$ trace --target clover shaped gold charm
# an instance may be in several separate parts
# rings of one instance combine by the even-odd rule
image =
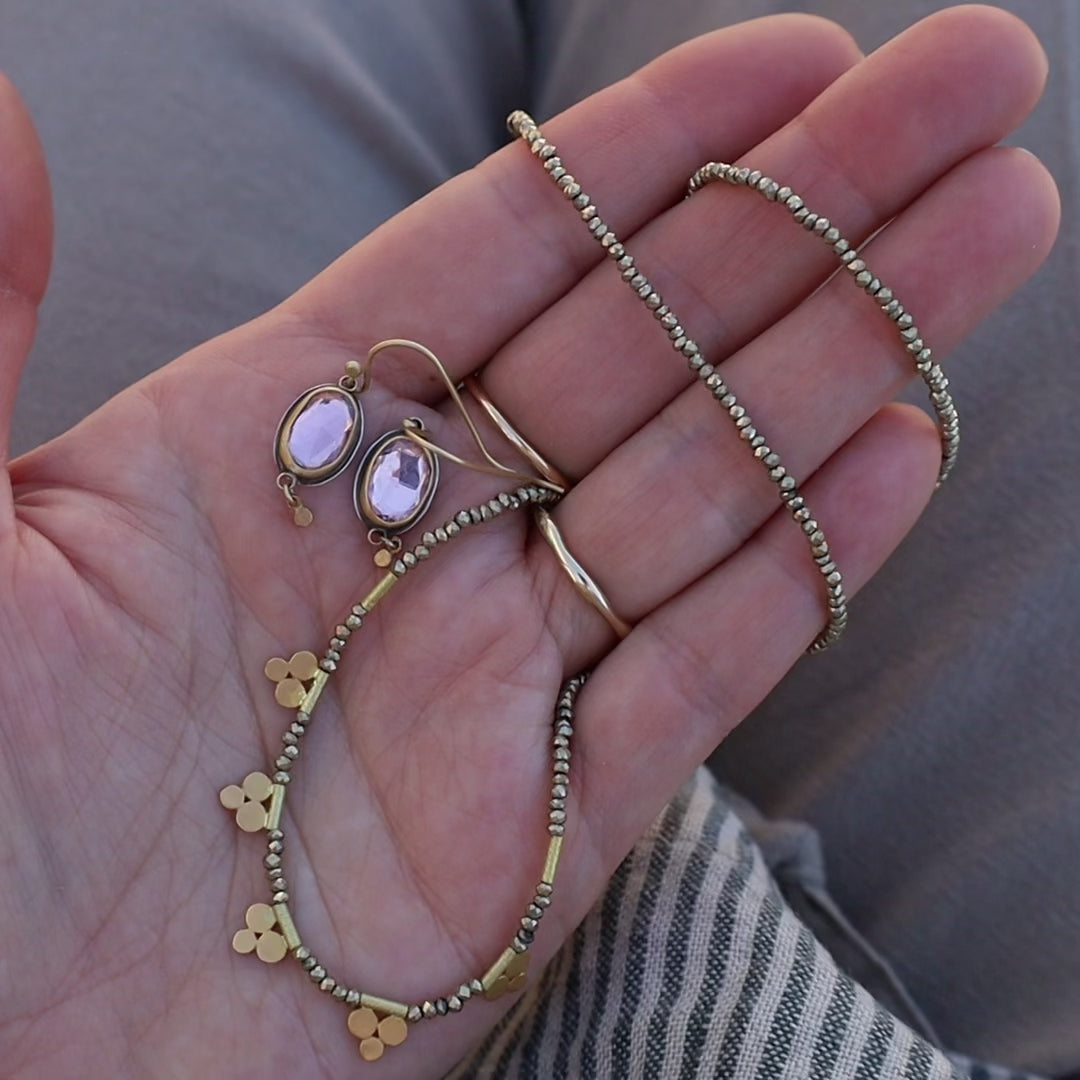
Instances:
[[[288,949],[285,938],[277,929],[277,918],[272,907],[265,903],[254,903],[247,909],[245,917],[246,928],[235,932],[232,941],[232,947],[238,953],[246,955],[254,951],[259,959],[267,963],[277,963],[286,956]]]
[[[531,957],[529,951],[514,953],[502,969],[493,979],[485,979],[484,997],[490,1001],[496,1000],[505,994],[519,991],[523,988],[527,980],[527,973]]]
[[[402,1044],[407,1037],[408,1029],[406,1021],[397,1015],[388,1015],[381,1017],[374,1008],[363,1006],[350,1012],[347,1023],[350,1033],[359,1039],[359,1055],[366,1061],[377,1061],[383,1054],[386,1047],[394,1047]]]
[[[261,772],[252,772],[245,777],[241,785],[228,785],[219,792],[219,800],[226,809],[235,811],[237,825],[245,832],[256,832],[266,827],[267,821],[267,809],[264,804],[271,798],[273,787],[271,780]]]
[[[276,656],[268,660],[264,668],[264,673],[272,682],[276,683],[274,695],[277,702],[284,707],[292,709],[299,708],[303,702],[311,682],[319,670],[318,660],[314,653],[305,650],[294,653],[288,661]]]

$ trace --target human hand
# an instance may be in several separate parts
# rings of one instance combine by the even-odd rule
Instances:
[[[3,651],[0,1047],[11,1075],[340,1075],[360,1066],[344,1018],[292,963],[272,970],[227,950],[248,903],[265,898],[260,845],[238,834],[216,800],[219,788],[271,763],[286,716],[261,673],[267,657],[319,646],[375,579],[343,482],[312,495],[316,526],[293,530],[275,487],[267,449],[280,413],[306,386],[330,380],[381,337],[415,337],[462,375],[484,362],[488,393],[544,453],[581,481],[556,512],[570,546],[636,630],[602,661],[580,700],[566,856],[535,950],[546,959],[578,922],[634,840],[695,764],[766,694],[822,626],[820,581],[772,486],[683,366],[523,147],[512,145],[391,221],[275,311],[190,353],[114,400],[70,434],[10,464],[0,510],[0,647]],[[676,206],[688,175],[707,158],[745,159],[801,192],[855,241],[897,218],[869,247],[869,261],[911,309],[936,349],[946,350],[1036,268],[1051,244],[1058,210],[1051,180],[1028,154],[988,148],[1021,121],[1039,96],[1046,68],[1037,44],[1013,18],[970,8],[933,17],[864,62],[835,26],[792,16],[731,28],[686,46],[544,126],[606,215],[782,453],[824,525],[851,592],[868,578],[917,517],[934,483],[938,438],[921,412],[885,405],[912,374],[888,322],[844,279],[812,292],[835,265],[778,210],[742,192],[715,189]],[[447,993],[491,962],[509,940],[544,859],[550,714],[563,676],[598,660],[614,644],[607,626],[580,598],[520,513],[476,529],[409,575],[355,636],[322,704],[289,793],[287,866],[297,925],[330,970],[371,992],[410,1001]],[[1,391],[5,423],[45,282],[49,234],[44,174],[28,123],[9,89],[0,108]],[[441,1075],[497,1019],[499,1007],[476,1002],[456,1017],[423,1023],[378,1066],[384,1076]],[[426,368],[405,359],[380,366],[365,405],[369,436],[417,413],[451,441],[457,424]],[[432,522],[494,490],[475,476],[447,467]]]

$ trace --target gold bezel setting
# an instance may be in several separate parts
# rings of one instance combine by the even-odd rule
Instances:
[[[300,484],[315,486],[328,482],[345,470],[354,458],[363,436],[364,422],[363,410],[356,396],[340,385],[329,383],[310,388],[293,402],[280,421],[275,438],[274,448],[275,458],[279,471],[293,475]],[[297,422],[315,398],[324,394],[331,394],[345,401],[352,417],[352,428],[340,452],[327,464],[317,468],[305,467],[296,461],[289,447],[289,439]]]

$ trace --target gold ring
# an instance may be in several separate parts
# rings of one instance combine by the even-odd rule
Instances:
[[[539,475],[565,493],[571,485],[566,477],[543,457],[516,429],[492,401],[475,375],[468,375],[464,381],[464,387],[483,409],[502,434],[536,470]]]
[[[534,518],[541,534],[553,550],[560,564],[569,576],[576,589],[605,619],[619,638],[623,639],[631,633],[632,626],[616,614],[603,592],[592,577],[569,551],[558,527],[546,509],[537,506],[534,513]]]

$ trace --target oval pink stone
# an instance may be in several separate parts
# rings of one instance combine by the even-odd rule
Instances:
[[[426,452],[404,435],[387,442],[372,461],[367,477],[367,501],[374,512],[385,522],[394,524],[406,521],[420,510],[430,492],[432,465]]]
[[[329,465],[342,455],[348,444],[356,421],[356,413],[342,393],[327,389],[313,396],[293,422],[287,437],[288,449],[296,463],[304,469],[317,470]]]

